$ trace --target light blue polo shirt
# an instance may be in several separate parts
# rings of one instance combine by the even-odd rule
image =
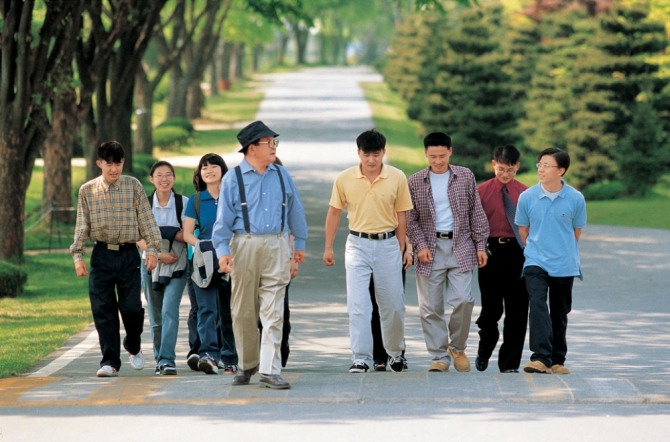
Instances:
[[[563,186],[554,200],[546,196],[539,183],[529,188],[520,195],[515,218],[515,223],[519,226],[529,226],[529,233],[524,251],[525,259],[524,267],[531,266],[538,266],[546,271],[550,276],[557,277],[581,276],[580,262],[578,246],[574,233],[574,228],[583,228],[586,224],[586,205],[583,195],[563,181]]]

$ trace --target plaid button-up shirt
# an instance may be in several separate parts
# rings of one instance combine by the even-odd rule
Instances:
[[[142,185],[137,179],[122,174],[115,183],[110,184],[105,182],[101,176],[94,179],[82,185],[78,194],[77,216],[73,244],[69,247],[75,261],[82,259],[86,239],[113,244],[134,243],[142,239],[146,240],[148,249],[146,254],[156,256],[156,252],[160,246],[161,235]]]
[[[476,251],[486,251],[486,243],[489,233],[489,225],[478,195],[474,175],[469,169],[459,166],[449,165],[450,175],[447,192],[454,218],[453,249],[461,271],[472,271],[477,265]],[[416,253],[426,247],[434,257],[436,250],[436,229],[435,224],[436,214],[428,167],[412,175],[408,181],[414,208],[408,213],[407,222],[408,235]],[[417,260],[415,264],[417,274],[429,276],[432,269],[432,263],[422,263]]]

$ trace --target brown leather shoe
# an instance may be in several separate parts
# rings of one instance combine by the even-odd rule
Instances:
[[[448,351],[453,361],[454,366],[458,372],[470,372],[470,362],[466,355],[464,351],[457,351],[450,347],[449,347]]]
[[[258,366],[254,367],[254,368],[246,370],[238,370],[233,379],[232,385],[248,385],[253,374],[257,373],[258,369]]]
[[[556,364],[552,365],[551,370],[553,374],[570,374],[570,370],[565,367],[564,365],[560,364]]]
[[[290,389],[291,387],[290,383],[286,381],[279,375],[272,375],[260,374],[260,378],[259,383],[264,384],[267,388],[276,389]]]
[[[437,360],[439,361],[433,361],[430,365],[428,369],[429,372],[448,372],[449,370],[449,364],[441,360]]]
[[[524,372],[529,373],[535,373],[552,374],[552,370],[548,367],[542,362],[537,360],[527,362],[524,366]]]

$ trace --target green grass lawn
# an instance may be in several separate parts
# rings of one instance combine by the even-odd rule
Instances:
[[[88,279],[75,277],[72,257],[68,254],[61,253],[25,256],[24,269],[29,274],[28,282],[22,295],[16,298],[0,298],[0,378],[23,373],[46,355],[59,348],[67,339],[87,326],[92,320],[87,288]]]

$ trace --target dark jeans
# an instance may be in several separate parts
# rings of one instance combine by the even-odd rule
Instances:
[[[372,312],[371,325],[373,340],[373,359],[375,364],[386,364],[388,360],[388,355],[384,347],[381,328],[381,323],[378,305],[376,301],[374,281],[373,277],[371,275],[369,288],[372,305]],[[402,273],[403,289],[405,287],[406,271],[403,267]],[[404,349],[401,355],[405,355]]]
[[[230,282],[223,281],[219,294],[218,306],[219,314],[217,322],[217,334],[218,346],[221,350],[221,359],[224,364],[237,365],[238,361],[232,327],[232,320],[230,307],[231,289]],[[190,308],[187,323],[189,332],[188,336],[189,344],[189,350],[187,357],[193,354],[199,354],[201,345],[201,342],[197,326],[198,304],[195,292],[195,285],[190,276],[193,270],[192,261],[189,261],[187,288],[190,302]]]
[[[549,367],[555,364],[564,364],[567,352],[566,334],[568,321],[568,314],[571,310],[574,277],[552,277],[544,270],[537,266],[527,266],[524,271],[529,298],[530,314],[529,318],[530,332],[530,348],[532,352],[531,360],[539,360]],[[547,296],[550,298],[547,306]]]
[[[126,334],[123,343],[125,350],[132,354],[137,354],[141,349],[141,335],[143,330],[144,314],[141,298],[141,290],[140,255],[135,247],[125,248],[118,251],[109,250],[105,247],[96,245],[93,249],[90,262],[89,287],[89,295],[94,322],[98,333],[102,355],[101,366],[109,365],[118,370],[121,366],[120,353],[120,331],[119,312],[122,318]]]
[[[488,244],[492,253],[486,265],[478,270],[478,279],[481,295],[481,313],[476,322],[479,328],[479,334],[480,338],[478,352],[480,358],[488,360],[491,356],[498,342],[500,333],[498,324],[504,312],[505,316],[503,327],[503,340],[498,355],[498,366],[500,371],[510,370],[519,368],[524,347],[528,317],[528,294],[525,280],[522,276],[524,260],[523,250],[514,239],[502,244],[496,239],[491,239]]]
[[[219,296],[219,319],[217,323],[217,327],[221,352],[220,357],[224,365],[238,365],[238,356],[236,351],[235,342],[233,331],[231,309],[230,305],[231,297],[231,285],[230,281],[221,280],[220,287],[218,292]]]

